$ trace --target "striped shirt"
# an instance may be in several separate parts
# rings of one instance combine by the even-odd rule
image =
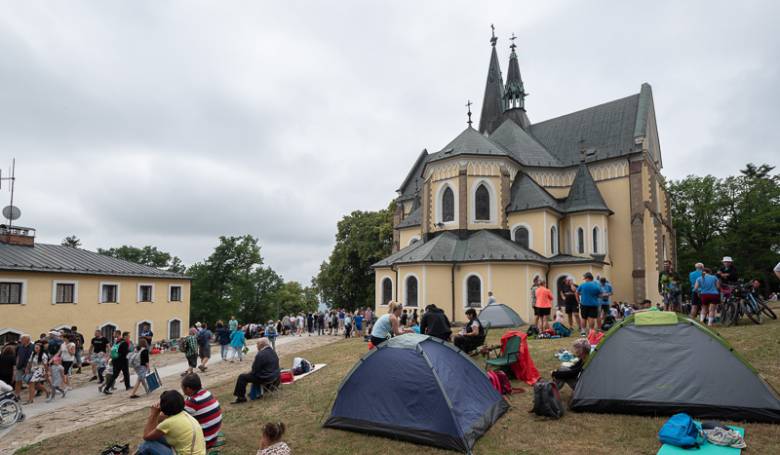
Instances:
[[[207,389],[202,389],[193,395],[186,398],[185,405],[185,410],[197,420],[202,428],[207,448],[211,448],[217,441],[217,437],[221,427],[222,416],[219,402]]]

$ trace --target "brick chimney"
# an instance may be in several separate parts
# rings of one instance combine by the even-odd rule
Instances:
[[[34,245],[35,233],[35,229],[26,227],[16,226],[9,226],[4,224],[0,224],[0,243],[33,247]]]

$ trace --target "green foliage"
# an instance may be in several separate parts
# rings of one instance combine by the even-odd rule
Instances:
[[[61,245],[64,246],[75,248],[79,248],[81,246],[81,242],[79,238],[74,235],[72,235],[67,237],[62,240]]]
[[[689,176],[681,180],[671,182],[669,186],[672,202],[673,224],[677,232],[678,266],[683,270],[691,269],[694,263],[701,261],[707,266],[716,268],[723,256],[728,255],[733,257],[742,278],[760,278],[767,288],[777,288],[777,281],[771,270],[780,257],[780,176],[772,173],[773,167],[766,165],[757,166],[751,163],[736,176],[720,179],[710,176],[703,177]]]
[[[396,204],[392,203],[387,209],[374,212],[355,211],[341,219],[337,225],[336,244],[328,260],[321,265],[316,284],[324,301],[332,308],[344,308],[351,310],[365,306],[372,306],[374,301],[374,273],[370,266],[387,256],[391,253],[393,229],[392,218]]]
[[[157,247],[147,246],[140,248],[132,246],[124,245],[117,248],[112,248],[106,249],[98,248],[98,253],[104,255],[148,266],[167,270],[173,272],[182,273],[186,270],[180,259],[166,252],[158,250]],[[69,237],[64,240],[71,239]]]

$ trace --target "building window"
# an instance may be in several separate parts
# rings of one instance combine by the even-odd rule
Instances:
[[[405,306],[416,307],[418,306],[418,283],[417,278],[413,276],[406,277],[406,301]]]
[[[490,192],[484,184],[480,184],[477,188],[475,194],[475,219],[481,221],[490,221]]]
[[[0,304],[22,304],[22,288],[23,284],[18,282],[0,282]]]
[[[7,330],[0,334],[0,346],[4,346],[9,343],[18,343],[20,340],[22,334],[13,330]]]
[[[409,241],[408,246],[410,246],[420,241],[420,238],[416,236],[413,236]]]
[[[467,307],[481,307],[481,281],[479,277],[475,275],[472,275],[467,278],[467,284],[466,282],[467,290]]]
[[[153,285],[149,284],[140,284],[138,287],[138,302],[153,302]]]
[[[577,233],[577,250],[579,254],[584,254],[585,250],[584,242],[584,231],[582,228],[578,228]]]
[[[118,284],[101,284],[101,303],[118,303]]]
[[[72,304],[77,302],[77,288],[75,282],[60,282],[54,281],[54,296],[53,303],[58,304]]]
[[[169,289],[169,301],[174,302],[178,302],[182,301],[182,287],[177,285],[172,285]]]
[[[593,246],[592,245],[593,253],[595,254],[599,253],[599,229],[597,226],[593,228],[592,236],[592,240]]]
[[[181,337],[181,322],[178,320],[170,320],[169,323],[169,334],[168,336],[169,340],[175,340]]]
[[[116,325],[111,324],[107,324],[103,326],[102,326],[100,330],[101,330],[101,335],[111,341],[113,340],[114,333],[117,329]]]
[[[527,249],[529,248],[530,241],[529,239],[530,235],[529,231],[526,227],[522,227],[522,226],[515,229],[514,234],[514,241],[519,245]]]
[[[442,195],[441,205],[442,209],[442,222],[450,222],[454,221],[454,192],[448,185],[445,189]]]
[[[558,253],[558,231],[557,226],[552,226],[551,230],[550,231],[550,238],[551,254],[553,255],[557,255]]]
[[[139,340],[143,337],[152,338],[152,326],[150,321],[144,321],[138,324],[137,333],[137,340]]]
[[[388,305],[392,299],[393,295],[393,284],[391,279],[386,277],[382,281],[382,296],[381,305]]]

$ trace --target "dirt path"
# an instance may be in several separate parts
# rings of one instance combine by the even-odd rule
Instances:
[[[163,386],[161,390],[135,400],[129,399],[129,392],[124,392],[120,383],[114,394],[109,396],[98,393],[97,386],[92,383],[73,390],[67,398],[54,400],[53,405],[47,404],[46,408],[33,410],[25,406],[25,412],[32,416],[21,423],[14,426],[4,434],[0,433],[0,455],[10,455],[20,448],[60,434],[73,432],[151,405],[159,396],[160,391],[170,389],[179,389],[179,373],[162,375]],[[198,373],[207,387],[234,380],[238,374],[249,370],[254,356],[251,351],[242,363],[218,362],[205,373]],[[277,351],[280,356],[291,354],[325,345],[342,338],[334,336],[318,336],[316,337],[284,337],[277,340]],[[185,366],[183,362],[177,363],[167,362],[166,371],[182,371]],[[219,346],[212,354],[212,361],[219,357]],[[280,365],[288,369],[291,365]],[[78,437],[78,431],[73,436]]]

